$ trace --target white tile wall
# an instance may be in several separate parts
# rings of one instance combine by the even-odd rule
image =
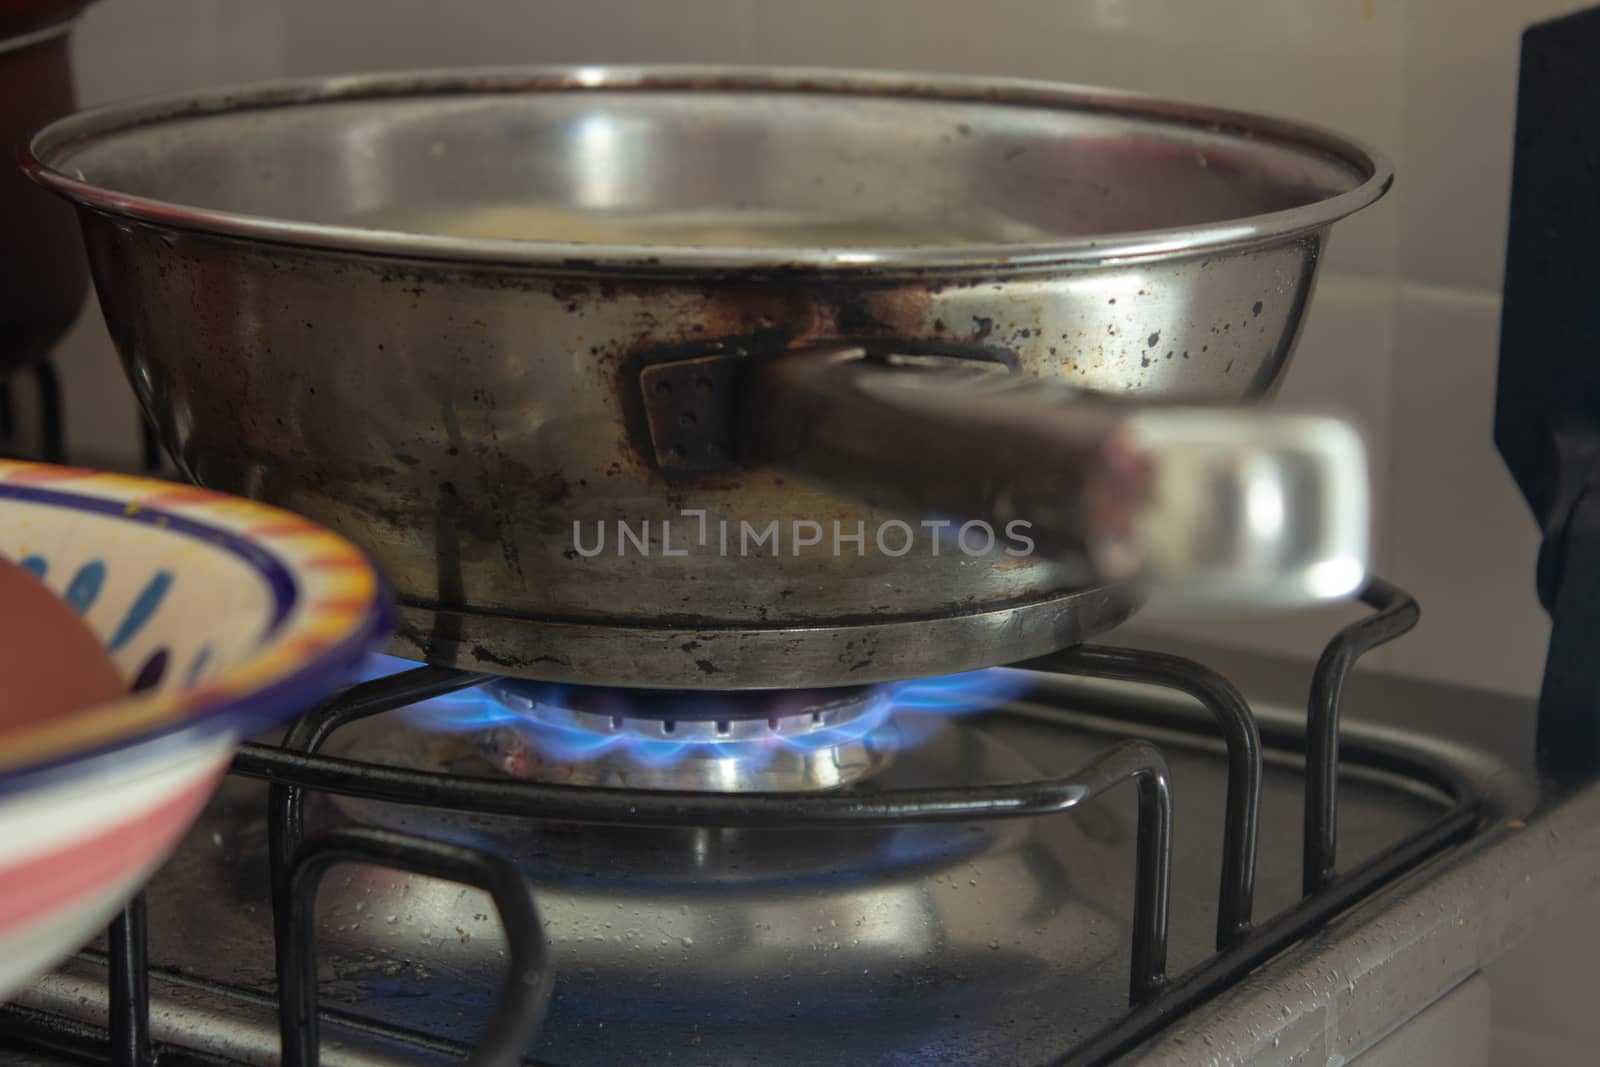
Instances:
[[[454,64],[613,61],[686,61],[849,65],[1004,74],[1113,85],[1297,117],[1336,127],[1380,147],[1396,160],[1399,182],[1386,202],[1341,226],[1283,402],[1342,407],[1363,423],[1372,444],[1380,514],[1377,557],[1386,574],[1420,594],[1426,616],[1421,632],[1381,653],[1375,662],[1396,671],[1522,692],[1535,690],[1546,628],[1530,587],[1536,534],[1489,440],[1518,38],[1522,25],[1579,6],[1574,0],[1052,0],[815,0],[799,4],[765,0],[457,0],[283,0],[276,4],[218,3],[214,0],[100,0],[85,17],[75,44],[83,102],[279,75]],[[127,446],[133,424],[102,329],[90,313],[62,354],[70,390],[69,431],[76,453],[94,458]],[[1310,655],[1335,613],[1206,626],[1210,638]]]

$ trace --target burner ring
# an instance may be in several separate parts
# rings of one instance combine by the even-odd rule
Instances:
[[[776,722],[821,716],[845,722],[839,715],[863,713],[882,687],[868,686],[790,690],[712,691],[633,689],[554,685],[504,677],[488,685],[487,690],[509,709],[535,717],[541,709],[556,707],[589,718],[641,722],[662,721],[678,723],[719,723]]]
[[[554,686],[502,678],[485,689],[523,722],[500,725],[483,736],[478,749],[487,760],[513,776],[547,780],[660,788],[761,791],[836,787],[870,774],[889,759],[889,748],[873,744],[874,737],[889,729],[890,697],[881,687],[866,686],[821,690],[722,692],[615,690]],[[553,737],[579,741],[597,750],[574,760],[551,753]],[[658,763],[648,758],[651,746],[670,746],[674,758]]]
[[[627,717],[588,712],[538,702],[524,712],[532,722],[597,734],[615,734],[661,741],[695,741],[736,743],[773,737],[792,738],[839,729],[859,719],[870,710],[868,704],[811,711],[765,719],[687,720]]]

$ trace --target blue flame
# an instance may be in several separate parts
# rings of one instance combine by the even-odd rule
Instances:
[[[399,713],[411,723],[430,732],[473,733],[496,727],[513,727],[526,734],[543,756],[555,762],[580,763],[620,750],[639,765],[667,767],[687,758],[738,759],[757,769],[781,749],[809,753],[872,737],[874,744],[906,748],[923,742],[939,729],[943,720],[993,708],[1019,697],[1028,687],[1027,672],[998,668],[884,684],[869,696],[864,713],[831,727],[793,734],[771,732],[755,738],[723,739],[697,737],[664,738],[595,731],[568,724],[535,722],[479,686],[404,707]],[[372,655],[360,671],[358,680],[372,680],[414,667],[413,662],[385,655]],[[537,703],[563,709],[563,686],[553,684],[538,694]],[[627,714],[626,690],[616,690],[616,714]],[[896,730],[882,729],[893,718]],[[782,715],[781,697],[773,712]]]

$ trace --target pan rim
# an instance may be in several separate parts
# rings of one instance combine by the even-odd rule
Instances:
[[[596,65],[450,69],[288,79],[150,98],[94,108],[51,123],[20,147],[19,163],[29,178],[85,208],[162,227],[293,246],[394,258],[602,274],[671,275],[719,270],[856,275],[996,274],[1096,268],[1110,264],[1174,258],[1274,244],[1323,229],[1380,199],[1393,183],[1393,167],[1383,155],[1356,140],[1312,124],[1117,90],[1035,80],[804,68],[651,65],[621,66]],[[1285,210],[1174,228],[1020,242],[837,249],[813,246],[746,248],[527,241],[445,236],[309,222],[211,209],[119,192],[62,170],[71,152],[102,137],[160,123],[232,112],[339,102],[428,96],[593,90],[750,92],[851,95],[1078,111],[1152,121],[1266,142],[1331,160],[1350,169],[1360,182],[1345,192]]]

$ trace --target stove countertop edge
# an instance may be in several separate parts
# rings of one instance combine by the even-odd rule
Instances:
[[[1526,818],[1500,817],[1473,839],[1408,874],[1128,1054],[1120,1063],[1142,1067],[1170,1067],[1193,1063],[1196,1048],[1228,1049],[1237,1064],[1349,1063],[1577,900],[1600,893],[1600,783],[1589,783],[1543,803]]]

